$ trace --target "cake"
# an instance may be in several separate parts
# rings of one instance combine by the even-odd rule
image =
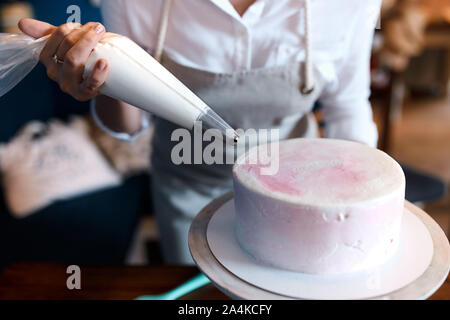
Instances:
[[[254,147],[238,158],[233,168],[234,192],[236,218],[235,233],[240,246],[250,255],[260,262],[277,268],[312,274],[338,274],[370,269],[385,263],[395,252],[398,246],[404,202],[405,184],[404,174],[398,163],[384,152],[357,142],[327,139],[294,139],[275,143],[271,148],[276,147],[268,159],[273,162],[278,160],[278,171],[269,175],[265,171],[271,164],[255,157],[265,151],[265,146]]]

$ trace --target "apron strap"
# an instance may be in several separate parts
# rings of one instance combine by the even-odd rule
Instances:
[[[159,28],[157,42],[155,48],[154,57],[157,61],[161,63],[162,53],[163,55],[164,46],[166,38],[167,31],[169,18],[173,0],[165,0],[163,5]]]
[[[314,81],[315,83],[312,62],[312,57],[311,53],[312,49],[311,44],[311,6],[310,0],[305,0],[305,15],[304,19],[305,25],[305,65],[303,78],[304,84],[301,90],[303,94],[310,94],[314,89]]]

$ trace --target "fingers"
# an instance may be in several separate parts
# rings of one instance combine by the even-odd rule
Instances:
[[[84,72],[85,64],[94,48],[102,37],[105,30],[101,24],[95,23],[90,23],[82,27],[81,33],[76,33],[74,31],[66,37],[58,50],[58,57],[64,61],[63,65],[59,67],[58,81],[60,84],[62,90],[69,93],[78,93],[79,85],[83,81],[82,76]],[[65,54],[62,52],[68,48],[68,50]]]
[[[50,34],[56,30],[56,27],[52,25],[42,21],[40,21],[33,19],[27,18],[25,18],[20,20],[18,25],[21,31],[26,34],[32,37],[36,38],[40,38],[49,34]]]
[[[91,52],[94,48],[103,35],[105,30],[103,26],[98,23],[89,23],[78,29],[72,30],[64,39],[58,48],[56,54],[60,59],[64,60],[68,60],[68,62],[77,62],[70,59],[74,57],[79,57],[83,61],[87,60]],[[71,52],[67,58],[65,57],[69,51]]]
[[[47,69],[47,73],[50,78],[58,82],[60,86],[61,90],[71,95],[78,100],[84,101],[95,97],[106,78],[108,66],[106,60],[100,59],[96,64],[90,76],[84,82],[82,77],[84,72],[85,65],[92,51],[105,34],[105,28],[99,23],[89,23],[83,26],[73,23],[71,24],[64,24],[57,28],[53,27],[53,31],[40,55],[40,59]],[[40,33],[51,31],[49,25],[46,26],[37,20],[29,21],[25,20],[21,22],[22,29],[30,33],[32,29],[35,35],[40,27]],[[57,63],[53,60],[55,56],[63,63]]]
[[[65,38],[69,34],[76,28],[80,28],[80,25],[75,23],[71,24],[65,24],[61,26],[56,29],[48,40],[40,55],[40,59],[44,65],[48,68],[55,64],[52,58],[56,53],[61,43]]]
[[[59,45],[57,49],[58,50],[53,53],[61,60],[65,60],[66,53],[78,42],[85,33],[85,31],[81,28],[79,29],[75,29],[70,32],[67,34]]]
[[[83,101],[88,100],[98,95],[100,89],[106,80],[108,72],[108,64],[107,60],[103,59],[99,59],[97,62],[88,78],[79,86],[77,99]]]
[[[68,51],[66,55],[66,59],[68,63],[74,65],[78,65],[82,61],[83,63],[86,62],[90,54],[97,44],[102,38],[105,32],[105,28],[99,23],[92,23],[86,25],[87,30],[81,39]]]

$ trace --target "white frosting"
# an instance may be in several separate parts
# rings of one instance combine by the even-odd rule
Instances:
[[[273,195],[290,202],[323,206],[340,204],[345,205],[352,203],[359,204],[389,196],[394,192],[401,190],[404,183],[404,175],[399,165],[385,153],[362,144],[348,141],[340,141],[329,139],[304,139],[286,141],[278,144],[280,168],[276,175],[266,176],[261,173],[261,169],[270,166],[251,163],[250,159],[256,159],[257,152],[262,148],[253,148],[244,156],[238,159],[235,171],[241,182],[254,191],[263,193],[269,196]]]
[[[405,178],[400,166],[392,158],[380,151],[355,142],[323,139],[297,139],[279,143],[279,170],[275,175],[269,176],[261,175],[262,164],[248,164],[248,159],[261,148],[253,148],[245,155],[239,158],[234,168],[235,201],[237,218],[236,233],[240,245],[255,258],[281,268],[309,273],[337,273],[350,272],[373,267],[387,260],[397,248],[404,200]]]

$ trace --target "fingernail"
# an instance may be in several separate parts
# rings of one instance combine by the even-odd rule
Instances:
[[[107,65],[105,61],[101,60],[100,60],[98,64],[98,68],[101,72],[102,71],[106,68]]]
[[[104,30],[104,29],[103,25],[100,24],[95,27],[95,32],[99,34],[103,32]]]

